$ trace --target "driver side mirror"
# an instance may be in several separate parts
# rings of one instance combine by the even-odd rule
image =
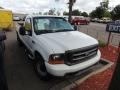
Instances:
[[[25,27],[23,26],[21,26],[19,30],[20,35],[30,35],[31,36],[32,35],[32,31],[31,30],[29,31],[25,30]]]

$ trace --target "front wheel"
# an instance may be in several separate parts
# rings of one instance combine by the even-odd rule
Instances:
[[[49,80],[50,78],[50,76],[46,69],[44,61],[40,55],[36,55],[36,60],[34,64],[35,71],[38,76],[43,80]]]

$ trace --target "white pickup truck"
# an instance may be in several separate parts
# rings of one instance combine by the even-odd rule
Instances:
[[[101,55],[100,51],[98,49],[98,41],[95,39],[83,33],[78,31],[70,24],[63,18],[62,17],[54,16],[28,15],[25,20],[24,24],[21,24],[21,26],[17,32],[17,37],[19,44],[24,44],[24,45],[27,49],[28,52],[27,55],[30,59],[34,61],[34,66],[37,73],[41,78],[45,78],[44,79],[49,77],[49,75],[58,76],[64,76],[67,74],[76,72],[87,68],[91,66],[92,66],[98,62],[99,62]]]

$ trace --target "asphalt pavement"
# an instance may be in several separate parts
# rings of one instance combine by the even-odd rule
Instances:
[[[109,32],[106,32],[106,24],[96,23],[92,23],[92,22],[88,25],[82,25],[78,26],[79,31],[80,31],[89,35],[99,40],[101,40],[105,42],[109,41],[108,40]],[[120,34],[116,33],[112,33],[110,40],[110,44],[117,46],[119,45],[120,39]]]

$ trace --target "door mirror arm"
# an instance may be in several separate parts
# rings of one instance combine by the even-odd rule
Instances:
[[[77,26],[75,24],[71,23],[71,24],[75,31],[77,31]]]

